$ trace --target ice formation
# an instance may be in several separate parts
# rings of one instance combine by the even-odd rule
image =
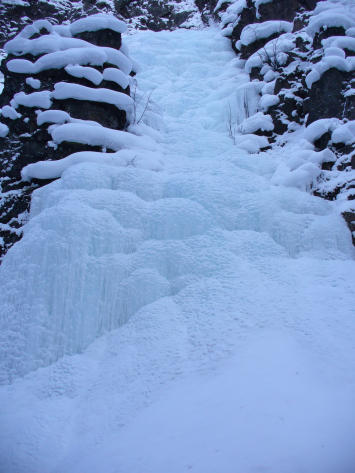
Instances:
[[[322,169],[323,164],[335,163],[336,155],[328,149],[317,151],[316,142],[329,132],[333,143],[355,140],[355,122],[329,118],[306,125],[293,123],[271,150],[268,138],[254,133],[270,134],[274,127],[269,110],[280,102],[281,92],[275,92],[277,73],[261,62],[257,53],[246,61],[236,59],[228,40],[212,29],[138,34],[127,37],[133,55],[143,64],[135,91],[139,99],[154,91],[154,101],[145,115],[143,98],[137,111],[131,109],[126,131],[108,129],[100,124],[78,119],[61,110],[45,110],[53,97],[88,97],[90,88],[66,83],[47,91],[16,95],[6,112],[15,116],[17,104],[38,108],[37,125],[49,127],[54,147],[65,141],[100,146],[103,152],[77,152],[56,161],[39,161],[23,168],[22,179],[59,179],[35,191],[23,238],[7,254],[0,269],[0,338],[1,382],[8,383],[27,375],[0,390],[0,405],[4,412],[0,448],[1,467],[10,473],[45,471],[145,471],[177,473],[186,470],[235,472],[236,464],[244,471],[304,471],[328,473],[351,470],[355,461],[352,442],[354,435],[353,397],[354,255],[351,234],[339,212],[346,210],[345,193],[331,203],[311,193],[326,171],[341,184],[340,172]],[[99,19],[61,28],[37,22],[16,39],[29,40],[43,26],[51,36],[78,31],[108,24]],[[264,46],[288,68],[284,55],[296,47],[296,35],[287,32]],[[340,43],[329,43],[320,62],[339,65],[349,62]],[[122,107],[132,107],[129,97],[95,90],[95,99]],[[105,54],[105,64],[136,65],[136,61],[99,47],[90,49]],[[105,68],[102,79],[135,86],[122,69]],[[246,1],[236,0],[227,9],[224,25],[234,25]],[[72,73],[98,81],[101,77],[91,73],[87,63],[67,63]],[[260,65],[265,81],[250,81],[249,71]],[[327,20],[323,3],[337,7],[343,3],[321,2],[315,14]],[[8,132],[7,126],[0,124],[0,137]]]

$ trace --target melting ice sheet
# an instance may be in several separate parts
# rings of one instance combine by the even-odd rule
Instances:
[[[149,91],[156,86],[153,97],[164,109],[166,164],[164,171],[156,172],[134,166],[118,167],[85,162],[68,168],[60,179],[34,193],[30,220],[22,240],[7,253],[0,270],[1,380],[12,385],[0,389],[0,470],[9,473],[67,472],[178,473],[185,471],[228,473],[266,471],[274,473],[352,473],[355,462],[354,353],[354,292],[355,268],[351,234],[332,204],[294,188],[274,187],[269,180],[280,159],[270,154],[251,155],[235,146],[227,133],[230,110],[236,123],[258,110],[258,94],[246,92],[247,77],[237,66],[229,42],[212,30],[136,34],[128,38],[132,56],[144,66],[137,78],[140,89]],[[243,89],[242,101],[235,92]]]

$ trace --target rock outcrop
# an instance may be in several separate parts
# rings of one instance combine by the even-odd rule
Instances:
[[[55,161],[80,151],[101,151],[103,147],[65,140],[58,144],[54,143],[50,132],[53,127],[71,120],[82,121],[114,130],[124,130],[127,122],[126,110],[104,98],[96,100],[90,96],[96,90],[114,91],[118,94],[114,97],[129,96],[130,90],[125,74],[131,70],[130,60],[119,51],[122,44],[120,29],[124,30],[124,24],[117,19],[112,28],[94,28],[89,25],[88,29],[72,35],[73,39],[85,41],[75,43],[71,46],[86,46],[88,57],[94,49],[88,49],[91,45],[110,48],[120,54],[118,58],[127,69],[123,72],[118,68],[118,63],[112,64],[113,60],[109,58],[100,65],[93,65],[91,59],[82,61],[82,65],[91,64],[91,68],[78,66],[86,73],[96,73],[95,77],[101,77],[101,81],[90,80],[90,74],[86,77],[76,77],[70,69],[58,66],[53,63],[36,74],[20,73],[9,70],[9,63],[15,64],[19,57],[24,65],[27,60],[32,64],[41,59],[57,53],[50,53],[50,46],[45,45],[46,38],[53,39],[41,24],[37,24],[38,32],[30,35],[26,42],[26,47],[32,51],[26,54],[15,53],[16,47],[11,48],[11,43],[7,43],[8,56],[1,64],[1,71],[5,77],[4,90],[0,97],[2,110],[1,126],[8,129],[6,136],[0,139],[0,172],[1,194],[0,219],[0,258],[21,236],[21,227],[26,221],[31,195],[34,189],[49,182],[45,179],[33,179],[30,183],[21,179],[21,170],[27,165],[41,161]],[[62,84],[82,86],[79,91],[83,94],[80,98],[74,93],[59,99],[54,92]],[[45,110],[57,111],[65,118],[39,121],[39,116]],[[107,68],[113,72],[118,71],[119,81],[107,80],[102,75]],[[37,103],[30,104],[15,98],[21,95],[27,99],[38,96]],[[41,94],[53,94],[48,104],[41,104]],[[37,38],[42,38],[43,51],[35,45]],[[63,53],[70,51],[70,46],[63,46]],[[61,40],[61,36],[57,34],[54,39]],[[43,54],[44,49],[49,54]]]
[[[254,0],[222,1],[217,6],[224,34],[231,39],[232,45],[239,57],[245,61],[245,68],[260,94],[260,111],[273,119],[273,133],[259,129],[258,134],[267,137],[272,147],[280,148],[295,141],[294,152],[300,156],[298,165],[302,171],[298,175],[308,176],[301,182],[297,177],[298,168],[292,164],[282,178],[281,168],[273,182],[284,185],[294,185],[329,200],[341,200],[340,207],[351,231],[354,232],[355,210],[351,203],[354,198],[355,178],[349,171],[353,167],[355,136],[355,96],[355,16],[347,1],[323,2],[318,9],[316,0],[276,0],[260,3]],[[314,152],[320,153],[316,165]]]

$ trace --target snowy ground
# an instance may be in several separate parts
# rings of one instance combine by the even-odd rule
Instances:
[[[331,203],[296,189],[272,186],[269,181],[280,159],[270,154],[249,155],[235,146],[227,134],[228,103],[239,104],[232,92],[248,78],[235,67],[229,42],[212,30],[136,34],[127,38],[132,55],[144,66],[138,77],[140,88],[148,91],[157,86],[153,98],[164,109],[166,166],[162,173],[132,167],[116,168],[89,163],[73,166],[44,194],[39,212],[21,241],[8,252],[1,270],[4,278],[13,278],[12,292],[29,325],[39,315],[33,312],[37,303],[63,314],[62,330],[79,337],[82,328],[89,341],[90,309],[100,297],[101,311],[111,310],[119,293],[128,323],[97,338],[83,353],[67,356],[0,389],[0,471],[6,473],[178,473],[190,471],[198,473],[351,473],[355,472],[354,255],[349,231]],[[82,310],[82,321],[69,319]],[[237,110],[235,115],[243,118],[244,110]],[[43,361],[51,357],[43,350]],[[78,210],[72,223],[73,207]]]

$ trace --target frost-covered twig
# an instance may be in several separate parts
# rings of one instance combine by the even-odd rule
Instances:
[[[150,93],[147,100],[143,113],[142,113],[140,118],[137,123],[138,124],[140,123],[148,108],[150,101],[152,93],[154,92],[155,88],[153,88]]]

